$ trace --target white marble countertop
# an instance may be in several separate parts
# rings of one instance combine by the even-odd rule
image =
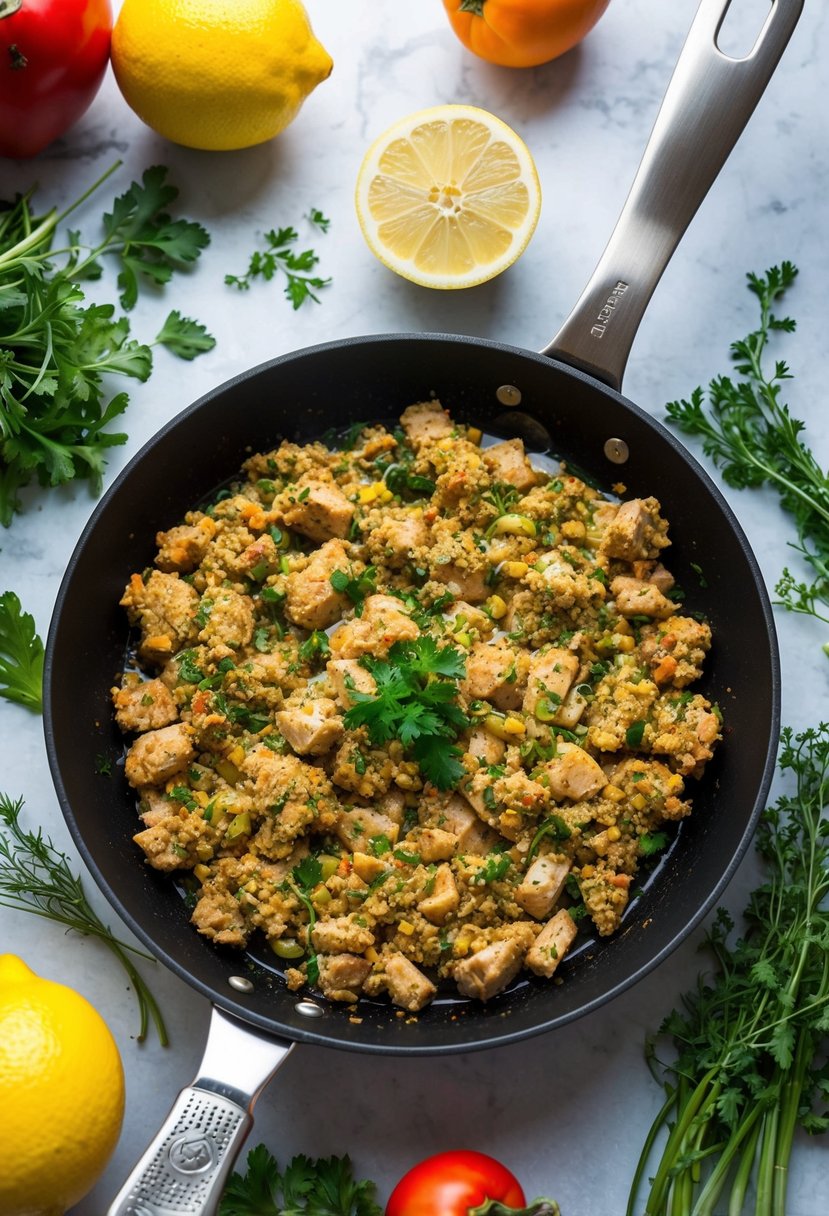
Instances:
[[[279,353],[348,334],[438,329],[495,338],[536,350],[546,343],[575,302],[613,226],[696,6],[696,0],[616,0],[583,45],[550,66],[522,72],[492,67],[468,54],[450,32],[440,3],[306,0],[316,32],[335,60],[333,76],[312,95],[296,122],[273,143],[234,154],[205,154],[171,146],[143,126],[124,104],[110,73],[92,108],[75,128],[32,163],[0,161],[2,197],[39,181],[41,204],[71,200],[118,157],[125,163],[77,218],[82,227],[95,224],[109,199],[151,164],[164,163],[181,191],[180,213],[202,220],[214,238],[195,271],[134,310],[134,333],[151,337],[171,306],[203,320],[218,339],[216,350],[186,366],[160,350],[150,382],[130,388],[126,447],[113,449],[106,483],[157,428],[191,400],[235,373]],[[557,1196],[565,1216],[607,1216],[622,1212],[638,1150],[662,1098],[643,1061],[643,1039],[692,982],[700,964],[697,934],[636,987],[576,1024],[515,1046],[436,1060],[374,1057],[309,1047],[296,1051],[260,1101],[251,1144],[263,1139],[279,1157],[350,1152],[360,1172],[377,1179],[382,1200],[405,1168],[430,1152],[461,1145],[491,1152],[510,1166],[530,1193]],[[627,371],[625,392],[658,418],[668,402],[725,368],[728,343],[756,326],[744,275],[789,257],[802,269],[789,306],[800,322],[784,353],[797,375],[788,397],[823,465],[829,464],[829,419],[825,407],[825,288],[829,267],[825,233],[829,190],[825,116],[829,31],[825,6],[809,3],[782,62],[744,135],[666,271],[641,328]],[[359,233],[352,202],[356,171],[368,142],[394,119],[425,106],[451,101],[478,104],[501,116],[524,136],[539,166],[544,199],[538,231],[520,262],[498,280],[468,292],[432,293],[395,277],[371,257]],[[70,983],[93,1000],[119,1041],[127,1074],[128,1104],[121,1142],[101,1182],[75,1210],[76,1216],[99,1216],[198,1062],[209,1015],[208,1003],[169,972],[147,968],[170,1025],[172,1047],[134,1043],[135,1009],[118,968],[102,948],[34,918],[0,909],[0,950],[14,950],[40,973]],[[0,589],[15,589],[45,635],[62,571],[94,503],[83,485],[56,492],[26,492],[25,511],[0,538]],[[311,205],[331,218],[330,233],[314,237],[323,273],[334,279],[319,305],[292,312],[275,284],[237,295],[223,285],[223,274],[243,270],[258,234],[277,224],[297,224]],[[29,824],[39,822],[81,867],[63,822],[48,771],[40,720],[5,702],[0,703],[0,787],[26,799]],[[825,716],[829,664],[819,649],[827,631],[805,619],[780,616],[784,721],[800,728]],[[771,586],[787,561],[793,530],[771,494],[728,493]],[[788,1216],[819,1216],[829,1210],[826,1146],[797,1138]],[[765,0],[734,0],[734,36],[758,27]],[[726,892],[729,907],[740,909],[755,870],[749,856]],[[107,922],[118,920],[90,882],[90,895]]]

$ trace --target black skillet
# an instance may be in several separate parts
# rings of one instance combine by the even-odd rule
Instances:
[[[199,1078],[180,1096],[168,1120],[110,1209],[110,1215],[157,1216],[210,1213],[249,1127],[253,1099],[296,1041],[402,1055],[454,1052],[494,1046],[554,1028],[594,1009],[633,984],[669,954],[713,906],[748,846],[773,773],[779,722],[779,666],[773,622],[761,575],[741,529],[715,486],[674,437],[618,392],[627,357],[640,318],[670,255],[762,94],[799,17],[803,0],[775,0],[750,56],[739,60],[724,57],[715,42],[730,0],[702,0],[618,226],[585,293],[553,343],[540,354],[468,337],[421,334],[354,338],[289,354],[249,371],[208,394],[165,426],[131,461],[96,509],[77,546],[60,590],[48,641],[45,726],[50,765],[67,822],[92,875],[125,922],[155,955],[212,1002],[215,1016]],[[235,472],[249,451],[271,448],[283,438],[304,442],[360,419],[391,420],[409,404],[436,394],[453,413],[495,435],[523,435],[529,449],[565,458],[606,486],[622,480],[629,496],[656,495],[671,526],[670,566],[688,593],[688,605],[711,619],[715,643],[703,691],[723,708],[727,739],[694,793],[694,813],[613,939],[587,943],[561,965],[562,985],[524,979],[484,1006],[443,996],[412,1021],[382,1002],[366,1002],[356,1022],[339,1006],[290,992],[263,956],[219,952],[189,926],[186,906],[170,881],[143,864],[131,838],[136,826],[134,801],[120,768],[121,739],[110,718],[108,691],[123,665],[127,636],[119,598],[130,572],[152,563],[154,537]],[[119,776],[107,783],[94,776],[94,756],[105,753]]]

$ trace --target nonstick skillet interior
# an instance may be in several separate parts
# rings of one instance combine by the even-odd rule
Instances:
[[[551,1028],[593,1010],[647,973],[683,939],[717,900],[748,844],[772,777],[779,727],[779,666],[771,611],[756,561],[722,496],[674,437],[620,395],[580,373],[530,352],[477,339],[428,335],[390,335],[333,343],[287,355],[222,385],[172,420],[134,458],[98,505],[72,557],[58,596],[47,648],[45,728],[50,765],[67,822],[95,880],[133,931],[168,966],[215,1003],[266,1030],[296,1039],[373,1051],[428,1053],[489,1047]],[[172,524],[236,471],[246,456],[287,438],[305,443],[358,420],[393,420],[409,404],[436,394],[455,416],[500,435],[520,434],[534,452],[549,448],[606,488],[623,481],[626,496],[656,495],[672,528],[668,564],[687,594],[686,609],[705,612],[716,639],[702,690],[723,708],[726,740],[694,793],[694,814],[681,826],[681,838],[616,934],[561,964],[562,984],[527,979],[485,1006],[447,999],[410,1018],[382,1002],[361,1003],[356,1020],[341,1006],[317,1000],[318,1017],[304,1014],[301,994],[288,992],[275,975],[237,953],[218,951],[188,925],[186,909],[171,881],[146,866],[131,838],[136,829],[134,799],[122,775],[122,740],[111,719],[108,691],[122,670],[128,628],[118,602],[130,573],[152,564],[155,532]],[[604,452],[608,439],[622,439],[630,451],[626,463],[614,464]],[[113,777],[96,775],[96,757],[112,760]],[[236,975],[251,981],[251,992],[241,993],[228,983]]]

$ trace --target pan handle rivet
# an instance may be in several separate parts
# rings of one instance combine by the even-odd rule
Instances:
[[[253,991],[254,987],[253,983],[245,977],[234,975],[229,977],[228,982],[231,987],[240,992],[248,993]]]
[[[500,386],[496,391],[496,397],[502,405],[513,407],[519,405],[522,399],[522,394],[520,390],[513,385],[506,384]]]
[[[614,437],[607,440],[604,445],[604,453],[608,460],[615,464],[623,464],[629,459],[629,448],[626,442],[619,438]]]
[[[308,1000],[302,1000],[296,1004],[295,1008],[297,1012],[303,1016],[311,1018],[321,1017],[324,1011],[321,1007],[312,1001]]]

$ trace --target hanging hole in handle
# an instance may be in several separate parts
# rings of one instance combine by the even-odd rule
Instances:
[[[732,0],[719,27],[715,41],[718,50],[724,55],[735,60],[741,60],[750,56],[758,42],[771,12],[772,6],[771,0]]]

